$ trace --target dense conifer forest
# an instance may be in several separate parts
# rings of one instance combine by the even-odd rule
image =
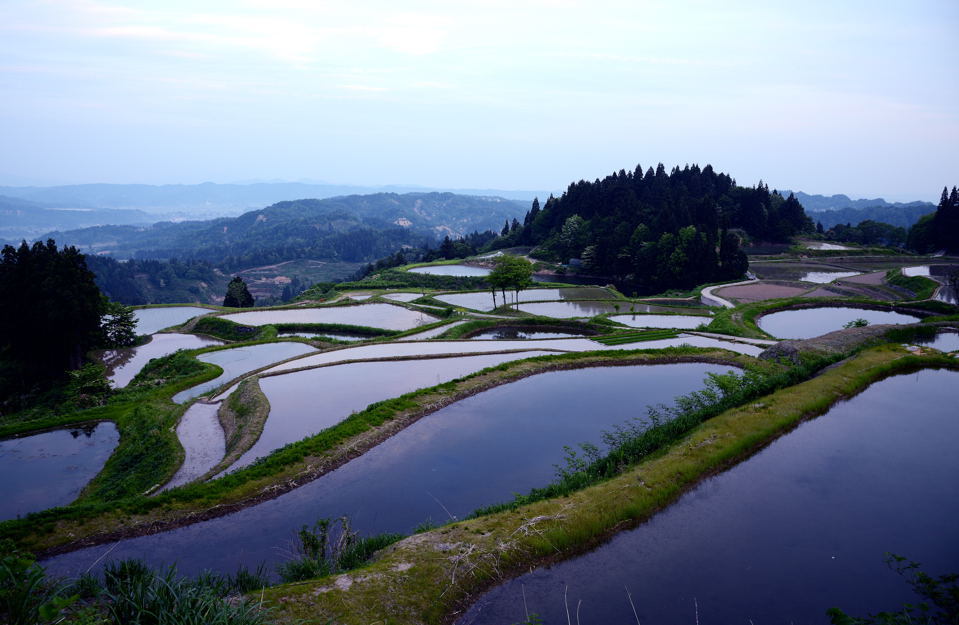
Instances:
[[[560,198],[550,197],[542,207],[535,200],[523,223],[507,224],[493,246],[536,245],[540,257],[565,263],[576,258],[586,272],[610,277],[631,291],[653,292],[669,288],[688,288],[702,283],[734,279],[745,274],[748,262],[740,247],[744,239],[784,242],[796,234],[813,231],[813,224],[792,194],[785,198],[761,182],[753,188],[738,186],[729,175],[715,172],[711,166],[675,168],[668,174],[661,163],[654,169],[621,170],[601,180],[574,182]]]

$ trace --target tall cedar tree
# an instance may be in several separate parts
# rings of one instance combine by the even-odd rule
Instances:
[[[907,241],[907,246],[916,251],[925,253],[943,250],[951,254],[959,253],[959,187],[954,186],[951,191],[947,188],[943,189],[940,200],[935,213],[923,216],[909,230]]]
[[[95,283],[93,273],[88,269],[83,255],[72,246],[59,250],[52,239],[45,243],[37,242],[31,247],[24,241],[18,248],[8,245],[3,248],[0,264],[0,367],[0,391],[5,397],[41,388],[66,377],[66,371],[79,368],[86,352],[101,342],[101,319],[106,311],[107,303]]]
[[[223,306],[228,307],[246,308],[254,306],[254,300],[248,289],[246,284],[239,276],[235,276],[228,285],[226,295],[223,302]]]

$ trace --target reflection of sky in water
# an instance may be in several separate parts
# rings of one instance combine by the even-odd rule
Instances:
[[[860,272],[806,272],[799,279],[802,281],[822,284],[831,282],[838,279],[860,275]]]
[[[821,307],[777,312],[761,316],[757,322],[760,328],[774,337],[786,339],[803,339],[816,337],[834,331],[843,329],[844,325],[858,319],[865,319],[870,325],[881,324],[906,324],[918,321],[917,317],[894,312],[843,307]]]
[[[260,386],[270,403],[270,414],[259,439],[232,467],[240,468],[284,445],[297,441],[332,426],[374,402],[402,395],[415,390],[443,383],[503,362],[552,353],[543,351],[531,351],[509,354],[493,354],[452,358],[354,363],[324,367],[260,379]],[[356,380],[376,381],[367,385],[356,385]]]
[[[100,359],[107,368],[107,376],[116,388],[121,388],[127,385],[151,359],[157,358],[174,353],[180,349],[194,349],[206,346],[223,344],[220,340],[188,334],[166,333],[152,335],[150,342],[137,347],[112,350],[106,350],[100,355]]]
[[[641,314],[639,315],[615,315],[610,317],[610,319],[633,327],[642,327],[668,329],[694,329],[703,324],[709,324],[712,320],[707,317],[701,316],[667,315],[655,315]]]
[[[930,276],[930,267],[927,265],[919,265],[921,266],[906,267],[902,269],[902,273],[907,276]]]
[[[182,391],[173,397],[174,402],[183,403],[223,384],[236,377],[279,361],[316,351],[313,347],[297,342],[278,342],[234,348],[202,354],[197,357],[199,360],[220,366],[224,371],[219,377]]]
[[[959,333],[953,332],[939,332],[934,339],[916,341],[920,344],[934,348],[944,352],[959,351]]]
[[[486,268],[463,265],[438,265],[436,266],[430,266],[414,268],[409,270],[410,272],[424,274],[433,275],[467,277],[480,277],[489,275],[491,270]]]
[[[923,564],[923,570],[933,575],[954,571],[959,557],[959,535],[954,524],[959,511],[959,485],[947,476],[959,476],[959,458],[954,449],[959,427],[954,408],[959,397],[959,373],[928,370],[880,381],[853,398],[837,403],[827,414],[804,423],[747,460],[699,484],[674,503],[631,531],[624,531],[587,554],[514,578],[485,595],[458,620],[456,625],[498,625],[523,621],[524,609],[539,614],[545,623],[567,623],[565,606],[581,606],[582,623],[626,624],[636,622],[623,585],[627,584],[642,623],[693,623],[696,608],[715,624],[823,623],[825,607],[837,605],[855,615],[895,609],[919,599],[901,577],[884,564],[884,555],[891,550]]]
[[[556,302],[522,303],[517,306],[518,310],[534,315],[561,318],[584,317],[590,317],[601,314],[616,312],[617,308],[612,303],[589,301],[570,301],[566,302]],[[626,306],[619,304],[619,310],[623,310]]]
[[[259,326],[268,324],[297,323],[331,323],[382,328],[392,330],[406,330],[437,321],[434,317],[396,305],[380,303],[352,306],[340,306],[320,308],[307,308],[254,311],[224,315],[223,318],[245,325]]]
[[[145,536],[58,556],[43,563],[54,576],[85,569],[108,549],[113,549],[99,564],[136,556],[157,567],[177,560],[183,574],[193,574],[203,569],[233,573],[240,564],[252,568],[265,561],[271,566],[284,558],[284,546],[303,524],[311,525],[318,519],[349,515],[353,527],[364,535],[388,531],[408,532],[428,518],[441,522],[448,520],[447,512],[461,519],[479,506],[511,500],[513,493],[548,484],[555,477],[555,464],[563,462],[564,446],[587,441],[601,443],[602,431],[636,417],[645,417],[647,404],[671,403],[676,396],[700,388],[707,372],[727,372],[730,366],[686,362],[681,364],[605,367],[543,373],[479,393],[426,416],[369,451],[328,474],[275,499],[220,518],[155,535]],[[320,412],[324,406],[314,401],[313,408]]]
[[[34,435],[0,441],[0,508],[0,521],[57,506],[69,504],[77,497],[82,489],[101,469],[118,444],[119,434],[114,423],[104,422],[81,428],[61,429]]]
[[[181,324],[196,316],[214,312],[209,309],[198,307],[162,307],[158,308],[134,309],[134,314],[137,321],[136,331],[137,335],[151,334],[168,327]]]
[[[557,300],[594,300],[613,299],[612,295],[608,290],[601,288],[585,287],[587,288],[533,289],[521,290],[519,294],[519,302],[527,302]],[[482,292],[445,294],[435,296],[436,299],[455,306],[480,310],[493,310],[493,294],[489,291]],[[515,302],[516,295],[515,291],[507,291],[506,302],[511,303]],[[501,307],[504,303],[501,291],[497,291],[496,298],[496,304]]]

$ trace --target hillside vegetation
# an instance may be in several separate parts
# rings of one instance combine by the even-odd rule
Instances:
[[[698,284],[737,278],[745,274],[748,262],[740,249],[741,238],[732,229],[754,239],[784,242],[797,233],[812,232],[813,225],[794,196],[786,198],[762,183],[750,188],[737,186],[729,175],[715,172],[709,164],[704,168],[693,165],[667,173],[662,163],[654,170],[619,171],[600,181],[572,183],[560,198],[549,197],[542,209],[535,200],[523,223],[504,230],[494,246],[535,245],[537,256],[562,263],[578,258],[586,272],[610,277],[629,290],[648,293],[670,288],[689,288]]]

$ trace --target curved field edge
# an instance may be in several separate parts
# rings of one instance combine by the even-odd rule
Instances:
[[[593,366],[685,362],[714,362],[739,366],[776,366],[750,357],[719,349],[675,347],[669,349],[567,353],[506,362],[443,384],[423,389],[373,404],[320,433],[284,447],[252,465],[210,482],[191,484],[150,497],[139,494],[106,502],[86,502],[36,513],[25,518],[0,523],[0,537],[14,540],[21,548],[45,556],[140,535],[149,534],[221,516],[281,495],[336,468],[367,451],[424,416],[450,404],[493,387],[546,371]]]
[[[760,328],[758,324],[759,317],[781,311],[829,307],[841,307],[898,312],[928,317],[937,311],[938,307],[925,306],[920,303],[902,303],[884,302],[867,298],[838,298],[820,297],[799,297],[772,299],[742,304],[735,307],[718,310],[710,323],[704,329],[716,333],[750,338],[777,339]]]
[[[854,395],[881,378],[924,367],[959,368],[957,359],[936,355],[914,355],[897,346],[886,345],[866,350],[824,371],[818,376],[716,416],[667,449],[614,478],[564,497],[533,503],[523,507],[462,522],[413,536],[389,548],[371,566],[334,577],[267,588],[263,597],[277,609],[280,622],[332,623],[347,625],[380,622],[415,625],[449,623],[488,588],[539,565],[573,556],[589,549],[616,532],[643,522],[703,479],[751,455],[804,420],[826,412],[835,402]]]

